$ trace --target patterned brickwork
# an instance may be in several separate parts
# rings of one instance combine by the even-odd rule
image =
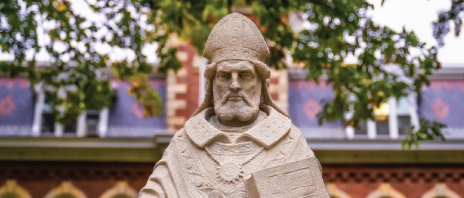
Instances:
[[[271,74],[269,91],[272,98],[278,107],[282,109],[284,111],[288,113],[288,75],[287,70],[276,70],[272,68],[271,70]]]
[[[143,187],[152,171],[154,163],[132,163],[128,162],[124,163],[118,162],[28,162],[20,161],[16,162],[0,162],[0,186],[4,185],[7,180],[14,179],[22,187],[26,190],[34,197],[42,197],[51,190],[59,186],[62,181],[69,180],[77,188],[83,191],[88,198],[95,198],[99,197],[107,190],[113,188],[119,181],[127,181],[128,185],[137,191]]]
[[[317,114],[320,113],[325,103],[331,100],[334,96],[333,91],[331,87],[327,85],[325,80],[320,80],[319,85],[313,81],[305,80],[293,79],[289,81],[288,92],[289,90],[289,112],[294,124],[300,128],[338,128],[343,127],[342,122],[329,123],[325,123],[321,126],[318,125],[318,121]]]
[[[7,116],[14,110],[16,106],[11,97],[7,95],[1,100],[0,101],[0,114],[2,117],[6,117]]]
[[[182,64],[182,68],[176,74],[171,71],[167,77],[167,115],[166,128],[169,130],[177,130],[183,127],[186,121],[199,106],[198,98],[199,100],[199,76],[198,67],[194,67],[194,63],[196,59],[197,53],[196,49],[192,46],[188,44],[182,44],[178,48],[178,53],[177,55]]]
[[[464,80],[431,80],[431,85],[424,88],[421,94],[419,104],[419,115],[424,118],[432,120],[436,120],[445,123],[450,128],[464,128],[463,116],[464,108]]]
[[[25,78],[18,78],[12,79],[5,77],[0,77],[0,135],[26,135],[30,134],[32,126],[33,115],[35,103],[33,94],[29,87],[29,81]]]
[[[428,191],[433,188],[438,183],[445,183],[449,189],[460,195],[464,195],[464,170],[463,165],[438,164],[434,165],[392,164],[379,165],[371,164],[367,164],[363,165],[359,164],[322,164],[323,170],[323,178],[326,183],[335,183],[338,188],[347,194],[352,197],[364,197],[378,189],[379,185],[386,183],[390,184],[392,188],[409,198],[419,198]]]

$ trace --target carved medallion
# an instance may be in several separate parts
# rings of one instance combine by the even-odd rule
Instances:
[[[241,165],[239,165],[234,162],[228,162],[224,164],[217,167],[218,171],[218,176],[221,181],[225,183],[235,183],[239,181],[240,181],[241,178],[243,178],[243,173]]]

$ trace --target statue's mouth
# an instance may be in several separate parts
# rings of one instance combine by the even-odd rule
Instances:
[[[243,97],[239,96],[229,96],[228,99],[228,101],[239,101],[243,100]]]

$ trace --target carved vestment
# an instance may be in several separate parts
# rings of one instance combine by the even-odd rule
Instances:
[[[179,197],[183,198],[192,197],[196,198],[205,197],[211,197],[238,198],[247,197],[244,180],[256,171],[294,161],[314,157],[314,153],[310,150],[305,139],[297,128],[293,126],[290,119],[269,106],[265,106],[263,110],[268,116],[245,131],[232,138],[224,132],[213,126],[208,120],[214,112],[213,108],[206,109],[188,120],[184,128],[178,131],[164,153],[162,158],[155,166],[154,170],[147,183],[140,193],[140,198],[157,197]]]

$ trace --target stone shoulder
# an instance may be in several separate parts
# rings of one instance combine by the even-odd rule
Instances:
[[[297,158],[302,159],[309,157],[313,157],[315,156],[314,153],[309,147],[307,143],[306,139],[298,128],[292,124],[292,126],[289,133],[289,137],[293,139],[295,144],[294,144],[292,156],[300,156]]]
[[[301,132],[296,126],[292,124],[290,129],[289,136],[290,136],[298,138],[304,138],[302,133]]]
[[[190,142],[190,140],[185,129],[186,128],[181,128],[175,133],[171,141],[171,144],[176,147],[183,146],[189,142]]]
[[[175,132],[167,148],[164,150],[161,161],[167,160],[165,159],[172,154],[174,154],[179,147],[179,145],[181,145],[185,144],[186,137],[185,129],[183,128],[182,128]]]
[[[182,128],[180,129],[174,133],[173,140],[179,139],[180,138],[184,136],[185,134],[186,136],[185,128]]]

